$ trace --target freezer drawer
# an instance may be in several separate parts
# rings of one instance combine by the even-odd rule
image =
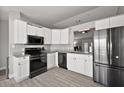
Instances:
[[[123,68],[111,67],[110,67],[106,65],[98,64],[94,63],[94,81],[95,81],[102,84],[106,86],[115,87],[124,87],[124,69]]]
[[[105,65],[95,64],[94,62],[94,81],[102,84],[106,86],[108,86],[108,82],[109,84],[108,79],[108,75],[107,71],[108,73],[108,69]]]

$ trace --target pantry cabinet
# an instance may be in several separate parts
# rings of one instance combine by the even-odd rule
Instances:
[[[26,57],[13,57],[14,63],[13,67],[14,75],[14,79],[18,82],[22,81],[23,80],[28,78],[29,76],[29,68],[30,70],[29,65],[30,65],[29,62],[29,56],[24,56]]]
[[[23,21],[19,20],[15,20],[14,23],[14,43],[17,44],[23,44],[27,43],[27,30],[26,32],[27,28],[27,23]]]
[[[93,64],[92,55],[88,55],[78,54],[68,53],[67,56],[67,66],[68,70],[69,70],[85,75],[91,77],[93,77]]]

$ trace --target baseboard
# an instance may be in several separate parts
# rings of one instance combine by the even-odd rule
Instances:
[[[15,76],[13,74],[9,74],[9,79],[13,78]]]
[[[5,70],[7,68],[5,67],[0,67],[0,70]]]
[[[30,78],[28,77],[30,76],[26,76],[20,79],[18,78],[19,79],[15,79],[15,80],[17,83]]]

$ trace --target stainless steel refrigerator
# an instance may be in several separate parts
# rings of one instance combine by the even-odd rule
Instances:
[[[106,86],[117,87],[124,86],[124,27],[118,27],[116,28],[106,29],[104,30],[94,31],[94,56],[93,61],[94,59],[94,65],[93,65],[94,67],[93,74],[94,72],[93,77],[94,81],[102,84]]]

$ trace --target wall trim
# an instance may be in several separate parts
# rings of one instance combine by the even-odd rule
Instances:
[[[0,67],[0,70],[6,70],[6,67]]]

